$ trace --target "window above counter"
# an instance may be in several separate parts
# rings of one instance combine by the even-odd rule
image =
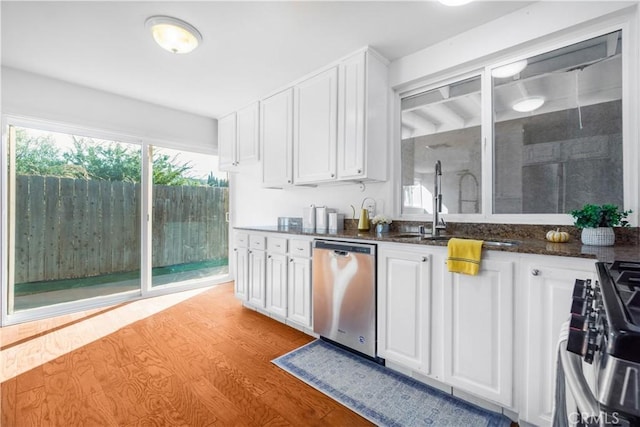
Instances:
[[[397,153],[401,170],[396,188],[400,216],[408,218],[429,219],[433,213],[435,162],[442,162],[442,213],[450,215],[452,220],[554,223],[571,223],[569,212],[587,203],[610,203],[629,209],[635,204],[638,183],[633,180],[632,167],[622,159],[635,152],[629,131],[623,126],[633,115],[627,99],[631,91],[623,76],[631,68],[626,58],[630,49],[624,44],[623,28],[537,50],[525,56],[518,56],[480,68],[475,72],[434,82],[401,94],[401,139]]]

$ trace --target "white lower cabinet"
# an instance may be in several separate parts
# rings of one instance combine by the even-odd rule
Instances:
[[[266,276],[266,307],[267,311],[283,319],[287,316],[287,238],[278,236],[267,236],[267,243]]]
[[[248,302],[252,305],[256,307],[264,308],[266,301],[265,295],[266,293],[265,284],[266,274],[265,270],[266,264],[266,253],[262,250],[250,249],[248,257],[249,283],[249,293]]]
[[[248,262],[248,253],[249,237],[247,233],[236,232],[235,235],[235,241],[233,265],[235,275],[234,288],[235,297],[243,301],[247,301],[249,293]]]
[[[432,285],[431,270],[431,255],[422,250],[413,250],[394,247],[387,247],[380,245],[378,253],[378,356],[426,374],[430,373],[431,325],[431,289]]]
[[[289,252],[290,256],[288,264],[288,301],[287,320],[291,321],[306,328],[311,328],[312,324],[312,303],[311,270],[312,266],[311,253],[311,240],[291,239],[289,247]]]
[[[523,258],[521,277],[522,282],[527,288],[527,299],[528,314],[526,318],[526,328],[527,337],[524,349],[526,367],[523,382],[523,402],[520,414],[522,420],[541,426],[550,426],[553,398],[555,366],[554,362],[561,325],[569,316],[573,287],[576,279],[595,279],[595,261],[591,259],[572,259],[564,257],[528,256]]]
[[[236,247],[234,250],[234,261],[235,279],[234,288],[235,296],[239,299],[245,301],[248,299],[248,249],[245,247]]]
[[[490,259],[485,257],[482,261],[480,270],[477,276],[472,276],[446,272],[443,288],[444,381],[454,387],[474,394],[510,408],[513,400],[513,347],[514,301],[513,295],[514,277],[514,261]]]
[[[270,312],[283,318],[287,317],[287,256],[283,254],[274,254],[270,253],[267,255],[266,274],[266,309]]]

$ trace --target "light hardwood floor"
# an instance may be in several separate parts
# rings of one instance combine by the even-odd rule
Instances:
[[[2,328],[2,353],[13,351],[12,356],[3,357],[3,381],[0,386],[2,412],[0,422],[1,427],[44,426],[201,426],[223,425],[246,426],[354,426],[371,424],[356,414],[276,367],[269,361],[310,341],[312,337],[243,307],[234,297],[232,282],[207,289],[133,303],[111,309],[95,311],[79,319],[68,318],[40,326]],[[123,320],[124,309],[138,313],[138,318]],[[60,339],[73,340],[72,349],[68,350],[70,344],[53,342]],[[178,298],[188,298],[176,304]],[[28,355],[40,352],[40,356]]]

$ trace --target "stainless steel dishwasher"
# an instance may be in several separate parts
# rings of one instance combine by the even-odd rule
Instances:
[[[314,332],[327,339],[357,351],[372,358],[376,359],[376,245],[322,240],[314,240],[313,249],[312,287],[313,291],[313,324]]]

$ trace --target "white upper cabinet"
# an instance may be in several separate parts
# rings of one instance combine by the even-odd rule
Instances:
[[[218,120],[218,145],[219,169],[223,171],[234,171],[236,166],[236,113],[234,112]]]
[[[338,68],[334,67],[298,84],[294,88],[294,183],[299,184],[307,184],[335,180],[336,176],[337,122],[338,100]]]
[[[293,89],[289,88],[263,100],[260,104],[260,136],[262,159],[262,184],[266,187],[280,188],[293,184],[292,160],[293,140]]]
[[[237,158],[236,163],[240,165],[255,163],[259,160],[259,102],[256,102],[246,107],[237,111]]]
[[[337,178],[341,180],[356,180],[360,179],[387,180],[387,111],[388,100],[387,63],[371,51],[363,51],[343,61],[339,66],[339,99],[337,163]]]
[[[388,61],[372,50],[367,48],[328,66],[309,78],[301,79],[290,87],[218,120],[219,170],[238,172],[241,166],[262,160],[262,186],[272,188],[281,188],[293,185],[306,185],[337,181],[388,180],[388,166]]]
[[[219,169],[230,172],[236,172],[240,165],[255,163],[259,158],[259,102],[254,103],[222,118],[218,122],[218,141]]]

